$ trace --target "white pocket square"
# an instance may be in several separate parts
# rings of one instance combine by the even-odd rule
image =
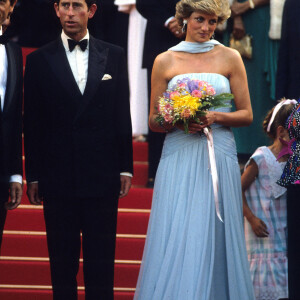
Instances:
[[[112,79],[112,76],[109,74],[105,74],[102,78],[102,80],[108,80]]]

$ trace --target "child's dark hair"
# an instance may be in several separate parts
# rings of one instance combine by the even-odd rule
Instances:
[[[285,127],[285,124],[288,118],[291,113],[294,106],[294,104],[286,104],[281,107],[275,116],[275,117],[269,131],[267,130],[268,126],[268,125],[272,117],[273,112],[276,106],[273,107],[267,114],[264,120],[262,125],[265,132],[270,138],[274,140],[276,137],[276,132],[278,127],[281,126]],[[281,99],[279,103],[286,100],[285,99]]]

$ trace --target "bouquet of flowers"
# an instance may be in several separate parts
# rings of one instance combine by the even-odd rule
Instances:
[[[188,133],[188,126],[190,121],[194,121],[200,123],[200,117],[204,116],[208,110],[212,108],[216,109],[222,107],[230,107],[229,100],[233,99],[233,95],[229,93],[224,93],[217,95],[214,88],[208,82],[195,79],[185,78],[178,81],[172,88],[167,90],[159,99],[157,108],[158,114],[156,121],[160,123],[164,122],[175,125],[178,122],[183,122],[185,131],[185,133]]]

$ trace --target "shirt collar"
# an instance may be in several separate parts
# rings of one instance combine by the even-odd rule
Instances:
[[[0,26],[0,36],[4,35],[3,34],[2,26]],[[5,45],[1,44],[0,45],[1,49],[4,49]]]
[[[70,39],[71,39],[71,38],[67,36],[63,30],[62,29],[61,37],[65,50],[69,52],[70,51],[69,48],[68,41],[66,40]],[[87,34],[80,40],[86,39],[88,40],[88,44],[87,49],[89,49],[89,40],[90,36],[89,35],[89,31],[87,31]]]

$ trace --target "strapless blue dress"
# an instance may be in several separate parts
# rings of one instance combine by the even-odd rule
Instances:
[[[221,214],[224,224],[219,220],[216,214],[207,143],[207,138],[202,134],[186,134],[180,130],[176,130],[166,135],[161,158],[156,177],[151,212],[143,257],[134,300],[255,300],[246,252],[243,221],[240,171],[237,159],[235,142],[233,134],[230,128],[214,124],[212,128],[216,161],[219,181],[219,197]],[[228,79],[222,75],[213,73],[190,73],[176,76],[169,83],[169,87],[173,86],[178,79],[188,78],[203,80],[213,85],[217,94],[231,91]],[[217,111],[230,111],[230,108],[222,108]]]

